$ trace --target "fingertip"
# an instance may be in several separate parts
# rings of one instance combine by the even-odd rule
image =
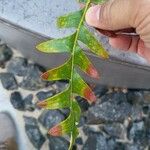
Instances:
[[[85,19],[88,25],[96,27],[98,27],[100,10],[100,5],[96,5],[91,7],[87,10],[85,17]]]

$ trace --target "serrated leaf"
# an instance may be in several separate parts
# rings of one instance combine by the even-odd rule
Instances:
[[[94,78],[99,79],[99,75],[97,71],[90,61],[84,53],[83,51],[82,53],[82,49],[78,46],[76,48],[75,60],[75,64],[83,71],[90,76]]]
[[[74,70],[73,83],[74,86],[73,87],[73,92],[82,97],[86,99],[91,103],[91,102],[95,102],[96,101],[96,97],[92,90],[91,89],[84,81],[79,74],[75,71]]]
[[[41,107],[42,108],[49,109],[53,110],[51,109],[67,108],[70,106],[70,94],[69,96],[70,92],[70,88],[68,88],[68,89],[52,97],[46,99],[46,100],[39,102],[38,102],[37,106]]]
[[[108,0],[91,0],[91,3],[98,4],[100,4],[106,2]],[[81,3],[85,3],[89,0],[79,0],[77,1]]]
[[[76,100],[72,100],[73,106],[75,109],[75,111],[72,109],[70,113],[70,114],[67,119],[58,124],[50,129],[48,133],[51,135],[56,136],[67,135],[71,135],[71,133],[77,134],[77,130],[78,130],[76,126],[76,122],[78,123],[79,120],[75,120],[77,119],[76,116],[77,113],[80,114],[79,109],[77,109],[77,105],[75,101]],[[75,134],[74,136],[76,136]]]
[[[88,46],[91,51],[97,55],[103,57],[101,58],[108,59],[109,57],[109,56],[107,52],[95,37],[90,33],[86,27],[82,25],[79,33],[79,40]]]
[[[60,28],[64,28],[73,27],[77,28],[79,24],[84,11],[84,9],[77,11],[66,15],[62,16],[57,19],[57,26]]]
[[[72,46],[74,42],[75,35],[73,35],[75,34],[71,35],[67,37],[61,39],[57,39],[51,40],[38,44],[36,47],[39,51],[47,53],[54,53],[67,52],[71,52],[72,50]]]
[[[60,66],[56,68],[50,70],[42,74],[41,77],[43,80],[51,81],[54,80],[70,79],[71,75],[71,57],[67,62]]]

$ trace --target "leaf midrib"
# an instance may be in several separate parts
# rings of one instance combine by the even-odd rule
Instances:
[[[74,66],[75,52],[76,47],[79,35],[80,29],[84,21],[85,15],[88,8],[91,2],[91,0],[88,0],[85,6],[84,11],[78,26],[76,30],[74,43],[73,44],[72,54],[70,55],[72,55],[71,70],[70,86],[71,91],[70,89],[70,97],[71,99],[72,97],[73,89],[73,80],[74,70]],[[69,149],[70,150],[72,149],[73,141],[73,133],[71,133],[71,141]],[[70,106],[70,110],[72,110],[72,98],[71,100]]]

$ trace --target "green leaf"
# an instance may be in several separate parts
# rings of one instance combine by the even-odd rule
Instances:
[[[106,2],[108,0],[91,0],[91,3],[98,4],[100,4]],[[79,0],[77,1],[81,3],[85,3],[89,0]]]
[[[84,9],[83,9],[81,10],[80,10],[76,12],[71,13],[64,16],[59,17],[57,20],[57,26],[60,28],[64,28],[73,27],[77,28],[79,24],[84,11]]]
[[[83,71],[90,76],[94,78],[99,79],[99,75],[97,71],[90,61],[84,53],[83,51],[82,53],[82,49],[78,46],[76,48],[75,60],[75,64]]]
[[[39,51],[47,53],[51,53],[70,52],[72,51],[72,47],[74,42],[75,35],[74,34],[72,35],[61,39],[57,39],[51,40],[38,44],[36,47]]]
[[[43,80],[51,81],[54,80],[70,79],[71,75],[71,59],[72,61],[71,57],[67,62],[60,66],[54,69],[52,69],[42,74],[41,77]]]
[[[78,107],[76,102],[74,101],[76,100],[72,100],[73,102],[73,108],[75,108],[75,110],[72,109],[70,113],[70,114],[67,119],[58,124],[50,129],[48,133],[51,135],[55,136],[70,135],[73,133],[74,134],[73,137],[74,137],[78,136],[76,135],[78,130],[76,124],[80,123],[78,122],[80,121],[75,119],[79,118],[79,114],[81,113],[80,109],[76,108]],[[75,116],[78,114],[78,117]]]
[[[52,97],[48,98],[43,101],[38,103],[37,105],[44,108],[49,109],[59,109],[66,108],[71,109],[67,119],[53,127],[49,130],[49,134],[55,136],[68,135],[70,138],[70,143],[69,150],[72,150],[72,147],[78,135],[78,131],[77,127],[80,119],[81,114],[81,110],[78,103],[76,102],[75,97],[77,95],[87,99],[90,103],[95,101],[96,97],[91,89],[84,81],[81,77],[76,71],[76,67],[78,67],[87,74],[92,77],[99,78],[98,73],[95,68],[79,46],[78,43],[80,41],[86,45],[92,52],[104,58],[109,58],[107,53],[102,46],[92,34],[88,30],[84,25],[85,17],[86,12],[92,3],[92,2],[97,3],[101,0],[78,0],[81,2],[86,2],[84,9],[69,14],[58,18],[57,24],[61,28],[65,28],[74,27],[76,30],[73,35],[59,39],[50,40],[37,45],[37,49],[42,52],[49,53],[61,53],[68,52],[70,55],[69,59],[62,65],[56,68],[50,70],[46,72],[41,76],[44,80],[48,81],[55,80],[61,80],[63,79],[68,80],[69,84],[68,88],[64,91]]]
[[[79,40],[88,46],[91,51],[97,55],[102,57],[103,58],[107,59],[109,56],[107,52],[95,37],[90,33],[86,27],[82,25],[79,33]]]
[[[68,88],[68,89],[52,97],[46,99],[46,100],[38,102],[38,103],[37,105],[42,108],[49,109],[53,110],[51,109],[53,109],[68,108],[70,105],[70,94],[69,96],[70,92],[70,88]]]
[[[73,86],[74,84],[73,88],[73,92],[82,97],[86,99],[91,103],[91,102],[95,102],[96,100],[96,96],[95,95],[89,86],[87,85],[76,71],[74,71],[73,82]]]

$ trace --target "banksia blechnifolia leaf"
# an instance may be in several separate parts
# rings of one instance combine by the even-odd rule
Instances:
[[[48,133],[54,136],[59,136],[66,135],[70,136],[70,145],[69,149],[71,150],[76,138],[78,135],[78,131],[77,126],[79,122],[81,111],[79,106],[75,99],[76,95],[80,96],[87,100],[90,103],[95,102],[96,97],[90,87],[88,86],[77,72],[75,67],[78,67],[84,72],[91,77],[97,79],[99,78],[99,74],[93,65],[85,54],[80,46],[79,47],[78,41],[83,43],[95,54],[105,59],[109,57],[108,54],[102,46],[87,28],[84,24],[85,16],[86,12],[92,2],[96,4],[104,0],[78,0],[82,3],[85,3],[85,7],[77,12],[74,12],[58,18],[57,23],[58,27],[63,28],[68,28],[73,27],[77,30],[70,36],[59,39],[55,39],[47,41],[37,45],[37,49],[42,52],[49,53],[69,53],[70,55],[69,59],[62,65],[46,72],[41,76],[42,79],[47,81],[56,80],[67,80],[70,82],[66,90],[60,93],[43,101],[38,103],[38,107],[39,106],[46,109],[57,109],[68,108],[70,109],[70,113],[67,119],[55,126],[50,129]]]

